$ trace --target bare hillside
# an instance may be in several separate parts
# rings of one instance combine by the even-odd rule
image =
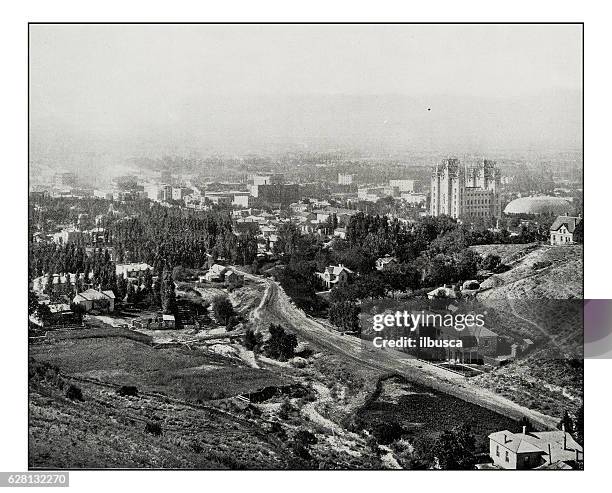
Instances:
[[[482,284],[483,291],[477,296],[481,301],[498,298],[525,299],[570,299],[583,297],[583,245],[558,246],[554,247],[545,245],[537,247],[531,245],[523,245],[523,250],[515,248],[519,245],[505,245],[513,248],[507,250],[504,257],[499,245],[490,245],[495,250],[479,247],[476,251],[482,254],[493,253],[500,255],[511,268],[506,272],[492,276]]]
[[[558,416],[567,410],[574,414],[582,403],[583,376],[582,361],[583,335],[582,322],[583,272],[583,245],[572,245],[557,247],[530,244],[526,245],[486,245],[473,248],[481,255],[498,254],[509,268],[506,272],[493,275],[482,284],[483,291],[478,294],[478,300],[488,312],[488,319],[494,321],[492,329],[501,335],[510,336],[517,340],[526,337],[536,344],[515,361],[503,367],[476,377],[475,382],[532,409]]]

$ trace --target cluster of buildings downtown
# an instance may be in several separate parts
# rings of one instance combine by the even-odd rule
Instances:
[[[393,217],[409,222],[426,215],[437,216],[445,215],[462,221],[499,219],[503,215],[533,215],[546,214],[560,217],[551,228],[550,244],[568,244],[582,241],[582,218],[575,211],[570,199],[566,197],[535,195],[520,196],[511,201],[503,188],[508,182],[495,162],[485,159],[474,165],[465,165],[455,158],[450,158],[433,165],[429,185],[416,179],[402,178],[389,179],[385,184],[358,184],[354,174],[339,172],[335,183],[292,183],[283,173],[269,172],[250,173],[242,183],[197,183],[193,178],[176,177],[168,171],[159,172],[157,176],[140,179],[134,176],[115,177],[113,189],[95,189],[79,187],[79,181],[74,173],[57,173],[52,181],[52,186],[32,192],[36,194],[71,197],[98,197],[117,201],[152,200],[168,206],[180,206],[197,210],[207,210],[216,206],[230,209],[237,225],[237,234],[249,232],[260,235],[265,240],[267,252],[276,240],[276,229],[282,217],[296,223],[302,233],[316,233],[344,238],[346,221],[360,210],[368,210],[383,198],[403,207],[404,212]],[[53,241],[66,243],[72,235],[81,235],[85,231],[81,223],[72,229],[55,233]],[[332,215],[336,218],[333,230],[323,226]],[[87,232],[92,235],[98,235],[102,232],[90,221],[91,227]]]
[[[429,194],[425,193],[423,184],[414,179],[391,179],[384,185],[356,187],[352,174],[339,173],[334,192],[325,197],[308,195],[308,187],[298,183],[288,183],[282,173],[256,173],[249,176],[246,184],[218,183],[199,187],[190,180],[176,179],[167,171],[161,172],[156,179],[143,183],[131,176],[116,178],[114,191],[90,190],[74,188],[78,181],[73,173],[57,173],[51,189],[31,191],[31,198],[50,195],[62,197],[101,197],[112,200],[106,214],[92,218],[80,213],[74,225],[59,225],[56,231],[35,231],[32,242],[52,242],[62,246],[71,243],[83,244],[88,255],[103,247],[114,261],[115,253],[105,240],[105,221],[120,219],[122,214],[114,202],[128,202],[136,200],[154,200],[166,206],[200,210],[222,207],[231,212],[234,232],[237,236],[249,234],[257,239],[257,257],[273,258],[279,229],[284,223],[293,222],[301,234],[318,234],[328,243],[337,238],[346,239],[348,222],[363,209],[363,203],[374,203],[385,197],[408,206],[409,215],[387,214],[409,225],[420,216],[447,216],[461,220],[473,218],[492,219],[502,217],[503,185],[501,173],[494,161],[485,160],[472,167],[465,166],[452,157],[435,165],[432,170]],[[558,197],[528,196],[513,200],[504,207],[503,214],[552,214],[557,216],[550,228],[550,243],[555,246],[582,242],[584,220],[578,215],[570,215],[571,203]],[[344,265],[330,265],[318,274],[322,285],[328,290],[339,284],[349,282],[353,272]],[[94,304],[113,307],[114,301],[109,293],[89,291],[73,302],[84,304],[87,309]],[[396,260],[392,256],[376,259],[376,268],[381,271],[392,266]],[[53,273],[53,284],[76,284],[65,274]],[[34,290],[42,291],[46,277],[34,281]],[[87,278],[81,283],[88,287]],[[519,234],[511,231],[510,236]]]

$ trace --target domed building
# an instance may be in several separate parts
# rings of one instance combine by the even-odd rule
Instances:
[[[504,214],[543,214],[560,215],[569,214],[573,208],[569,201],[559,197],[549,196],[531,196],[527,197],[520,197],[508,203],[504,210]]]

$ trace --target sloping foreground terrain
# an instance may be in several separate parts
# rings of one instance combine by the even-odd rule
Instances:
[[[329,390],[312,378],[325,379],[316,369],[260,358],[238,345],[227,343],[213,345],[186,343],[161,344],[138,332],[112,328],[101,328],[56,332],[31,344],[29,368],[29,467],[37,469],[128,468],[218,469],[375,469],[383,466],[379,457],[368,445],[363,435],[349,432],[320,415],[316,407],[329,401]],[[245,394],[253,400],[246,402]]]
[[[575,414],[583,402],[584,371],[583,366],[583,245],[554,246],[529,244],[522,245],[485,245],[472,248],[482,255],[492,253],[500,256],[510,270],[494,275],[482,283],[483,290],[476,298],[485,311],[489,307],[488,321],[493,317],[492,329],[499,335],[528,339],[533,343],[524,353],[508,365],[474,378],[475,382],[522,405],[550,415],[561,416],[565,410]]]
[[[166,399],[162,396],[149,394],[136,397],[122,397],[116,394],[114,388],[91,382],[67,378],[67,382],[77,383],[83,394],[84,401],[68,399],[60,389],[45,381],[30,384],[29,467],[51,469],[110,468],[177,468],[220,469],[246,468],[261,469],[288,467],[287,455],[283,453],[282,445],[253,423],[212,409]],[[162,431],[158,436],[152,423],[157,423]]]
[[[291,459],[278,439],[267,433],[261,423],[203,404],[207,399],[239,394],[287,382],[265,370],[256,370],[202,351],[177,348],[157,349],[143,342],[123,337],[107,337],[59,340],[33,345],[30,349],[30,394],[29,465],[33,468],[243,468],[264,469],[289,467]],[[116,391],[122,386],[137,387],[137,396],[121,396]],[[80,395],[68,397],[71,384],[80,390]]]

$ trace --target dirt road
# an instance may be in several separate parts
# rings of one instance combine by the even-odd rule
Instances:
[[[257,319],[262,323],[278,323],[314,346],[343,356],[366,366],[385,372],[395,372],[418,384],[435,389],[517,420],[525,417],[538,426],[544,429],[554,429],[559,419],[521,406],[500,395],[478,386],[461,375],[447,371],[442,368],[414,358],[400,351],[376,349],[368,342],[352,336],[343,335],[325,323],[313,319],[296,307],[276,281],[258,276],[244,273],[251,280],[267,284],[265,293],[257,310]]]

